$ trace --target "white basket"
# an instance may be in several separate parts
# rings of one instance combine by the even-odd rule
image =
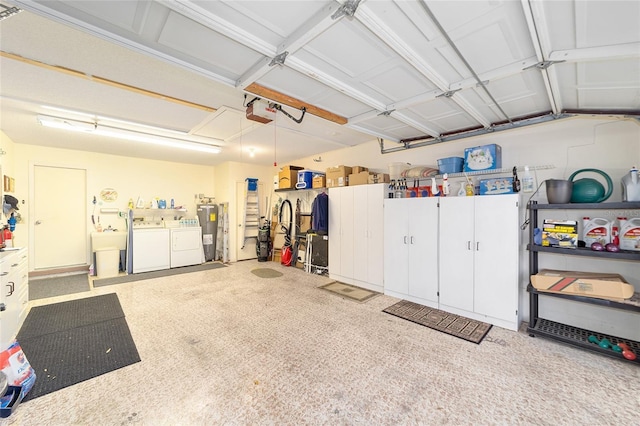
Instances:
[[[390,179],[399,179],[402,177],[401,174],[410,167],[410,163],[395,162],[389,164],[389,171]]]

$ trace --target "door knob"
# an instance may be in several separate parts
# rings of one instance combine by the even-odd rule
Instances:
[[[41,220],[36,220],[35,225],[39,225],[43,222]]]

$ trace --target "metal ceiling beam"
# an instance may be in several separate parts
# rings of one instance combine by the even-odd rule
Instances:
[[[548,32],[544,19],[543,7],[542,2],[532,2],[529,0],[521,0],[522,5],[525,17],[537,58],[540,63],[550,60],[547,53],[551,51],[551,44],[549,39]],[[553,69],[540,68],[540,70],[553,113],[558,114],[562,109],[562,103],[560,97],[560,93],[557,76]]]
[[[479,79],[484,82],[491,82],[515,75],[522,74],[523,69],[534,66],[539,62],[535,56],[514,63],[497,68],[482,74],[478,74]],[[451,90],[460,89],[464,90],[475,87],[479,84],[476,79],[472,77],[452,83],[450,85]]]
[[[340,4],[336,2],[332,2],[326,6],[294,31],[291,35],[276,47],[276,53],[274,57],[283,54],[292,54],[305,46],[305,45],[339,21],[339,19],[333,19],[332,16],[339,8]],[[259,61],[237,80],[236,87],[244,89],[268,73],[271,69],[272,65],[271,61]]]
[[[573,114],[566,114],[547,114],[539,116],[520,119],[515,119],[509,122],[500,124],[496,124],[489,128],[467,131],[463,131],[436,138],[426,138],[421,141],[404,143],[404,146],[395,147],[386,149],[381,146],[381,154],[387,154],[395,152],[404,151],[408,149],[422,147],[446,142],[474,137],[496,132],[515,129],[561,119],[573,117]]]
[[[488,83],[522,73],[523,68],[534,67],[538,62],[536,57],[532,57],[527,59],[492,70],[478,75],[481,80]],[[398,102],[387,105],[388,110],[400,110],[424,103],[433,100],[443,93],[440,89],[436,89]],[[461,90],[470,89],[478,86],[476,78],[468,78],[450,84],[451,90]]]
[[[415,69],[428,79],[443,92],[447,92],[450,90],[449,83],[432,68],[423,58],[420,54],[410,49],[396,33],[369,10],[365,2],[356,12],[355,17],[374,34]],[[485,127],[490,126],[490,121],[485,117],[463,98],[459,96],[455,96],[450,99],[454,102],[462,109]]]

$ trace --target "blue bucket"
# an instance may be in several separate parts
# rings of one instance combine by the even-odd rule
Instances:
[[[438,159],[437,161],[440,174],[449,173],[459,173],[463,171],[464,159],[461,157],[447,157],[449,158]]]

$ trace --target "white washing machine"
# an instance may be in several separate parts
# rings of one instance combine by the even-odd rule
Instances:
[[[170,268],[170,230],[165,228],[162,223],[146,222],[134,222],[132,229],[132,261],[133,267],[132,272],[135,273],[162,270]]]
[[[170,268],[185,266],[195,265],[204,263],[204,254],[202,242],[202,230],[200,226],[193,226],[191,227],[186,227],[170,228],[170,235],[171,244],[170,257]]]

